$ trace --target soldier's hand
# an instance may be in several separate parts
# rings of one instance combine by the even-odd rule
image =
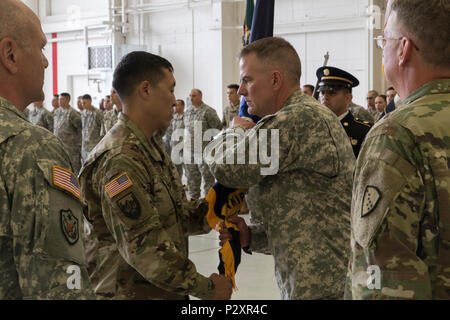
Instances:
[[[214,292],[214,296],[213,294],[212,300],[228,300],[231,298],[232,292],[232,283],[231,279],[228,278],[223,275],[213,274],[209,277],[213,282],[215,287]]]
[[[236,225],[239,230],[240,239],[241,247],[244,248],[249,247],[250,243],[250,234],[249,229],[244,219],[240,217],[237,216],[233,216],[226,219],[230,222]],[[225,241],[230,240],[232,239],[232,235],[231,234],[226,227],[224,223],[223,223],[221,228],[219,231],[220,246],[222,246],[227,242]]]
[[[231,123],[231,127],[240,126],[248,130],[249,129],[253,128],[255,125],[255,123],[249,118],[234,117]]]

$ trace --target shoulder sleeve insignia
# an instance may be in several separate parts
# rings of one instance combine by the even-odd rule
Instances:
[[[69,192],[77,198],[80,199],[80,191],[79,184],[78,180],[72,172],[68,170],[58,166],[53,166],[53,184],[56,186]]]
[[[141,214],[141,209],[140,205],[138,201],[132,192],[130,192],[116,202],[117,205],[123,214],[130,219],[134,220],[139,218]]]
[[[107,184],[105,188],[110,198],[112,198],[127,189],[131,187],[133,184],[131,180],[126,173],[124,173],[119,176]]]
[[[79,223],[78,218],[74,215],[70,209],[68,210],[60,210],[60,219],[62,231],[66,239],[69,243],[71,245],[73,245],[78,241],[79,237]]]
[[[361,218],[368,216],[371,212],[373,212],[379,202],[381,198],[381,194],[378,188],[373,186],[366,186],[362,202],[361,214]]]

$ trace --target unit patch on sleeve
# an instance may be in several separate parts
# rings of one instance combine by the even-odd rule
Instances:
[[[72,172],[66,169],[57,166],[53,166],[53,184],[58,187],[63,189],[69,192],[77,198],[80,199],[80,191],[79,184],[78,180]]]
[[[130,192],[126,195],[117,201],[117,205],[124,215],[129,218],[134,220],[139,218],[141,214],[141,207],[138,201],[134,195],[134,194]]]
[[[133,185],[132,181],[131,180],[126,173],[124,173],[119,176],[107,184],[105,188],[110,198],[112,198],[127,189]]]
[[[66,210],[60,210],[60,219],[62,231],[66,239],[69,243],[71,245],[73,245],[78,241],[79,237],[79,225],[78,218],[74,215],[70,209]]]
[[[377,187],[371,186],[366,186],[362,202],[361,217],[362,218],[369,215],[376,207],[378,203],[381,198],[381,194]]]

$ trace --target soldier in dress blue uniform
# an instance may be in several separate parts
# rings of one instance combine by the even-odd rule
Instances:
[[[341,122],[349,138],[352,145],[355,157],[358,157],[359,151],[367,133],[368,133],[371,127],[370,123],[354,117],[348,109],[348,107],[352,99],[352,88],[359,85],[359,80],[349,73],[336,67],[325,66],[318,69],[317,72],[317,76],[320,81],[319,86],[320,95],[319,96],[319,101],[326,106],[336,114]]]

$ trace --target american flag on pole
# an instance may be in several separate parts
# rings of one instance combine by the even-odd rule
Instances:
[[[70,171],[66,169],[57,166],[53,166],[53,181],[54,185],[59,187],[69,192],[75,196],[76,198],[80,199],[80,192],[79,183],[77,179],[74,174]]]
[[[107,184],[105,188],[109,196],[112,198],[123,191],[127,189],[133,185],[131,180],[126,173],[123,173],[123,174],[116,178],[114,180]]]

